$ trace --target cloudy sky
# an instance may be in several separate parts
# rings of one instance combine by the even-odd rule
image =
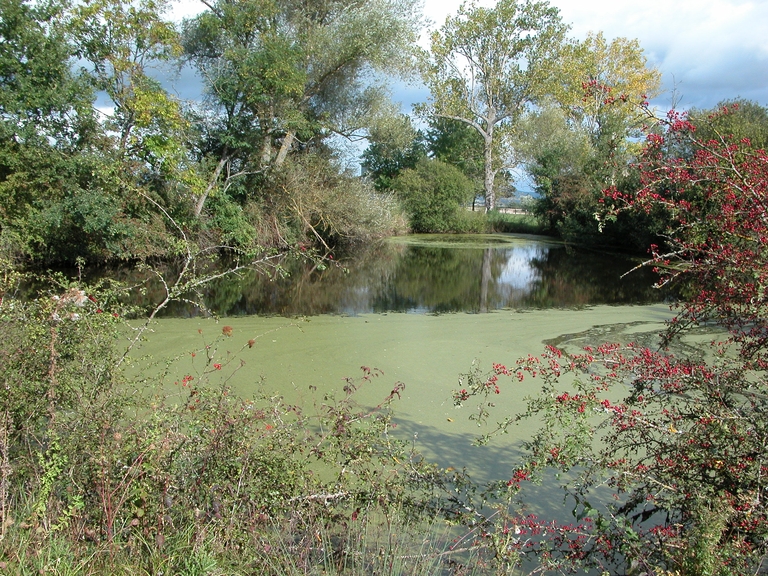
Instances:
[[[666,92],[659,100],[659,104],[669,106],[674,90],[681,107],[711,107],[721,100],[740,96],[768,106],[768,0],[644,0],[640,2],[623,2],[607,0],[559,0],[552,3],[560,8],[564,21],[572,23],[572,35],[581,39],[591,30],[601,30],[610,38],[622,36],[639,40],[650,63],[661,71]]]
[[[650,64],[657,67],[662,73],[665,92],[654,103],[667,109],[675,96],[681,108],[697,107],[704,108],[712,107],[722,100],[740,96],[768,106],[768,0],[647,0],[628,2],[617,0],[550,0],[550,4],[559,7],[563,21],[571,25],[571,36],[582,39],[591,31],[602,31],[608,39],[622,37],[638,39]],[[455,12],[461,0],[426,0],[425,15],[439,25],[443,23],[447,14]],[[482,5],[491,5],[487,0]]]
[[[708,109],[724,99],[742,97],[768,106],[768,0],[643,0],[639,2],[625,2],[618,0],[551,0],[551,4],[560,9],[563,20],[571,25],[571,36],[582,39],[591,31],[602,31],[608,39],[619,37],[637,38],[644,49],[650,64],[657,67],[662,73],[665,92],[654,103],[667,109],[675,98],[679,108],[699,107]],[[443,23],[447,15],[455,12],[462,0],[425,0],[424,15],[437,26]],[[427,99],[426,91],[417,87],[396,86],[394,97],[402,102],[407,113],[411,103]],[[196,13],[204,6],[198,0],[179,0],[174,6],[172,16],[176,19]],[[187,87],[177,84],[180,95],[185,93]],[[479,0],[484,5],[491,5],[493,0]]]

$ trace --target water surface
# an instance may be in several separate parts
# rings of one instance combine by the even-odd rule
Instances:
[[[337,256],[337,260],[325,267],[303,260],[287,260],[282,264],[288,274],[269,277],[257,271],[248,271],[216,281],[203,288],[201,295],[209,311],[221,316],[258,315],[301,316],[398,312],[414,313],[483,312],[513,309],[568,308],[605,304],[646,304],[660,301],[664,296],[652,287],[656,278],[647,267],[622,277],[637,264],[638,260],[621,255],[574,251],[546,237],[496,234],[492,235],[419,235],[400,237],[358,248],[351,254]],[[199,314],[200,310],[186,303],[176,303],[164,313],[168,316],[184,317]],[[161,298],[159,284],[149,282],[145,305]],[[124,279],[133,285],[143,279],[135,274]]]
[[[499,235],[487,237],[425,236],[398,238],[363,251],[324,271],[299,262],[290,277],[267,280],[256,275],[221,282],[204,293],[209,306],[224,316],[218,319],[195,317],[193,308],[174,308],[177,318],[164,318],[157,323],[142,350],[160,360],[175,358],[171,374],[202,374],[206,368],[201,359],[210,354],[225,367],[214,376],[225,379],[245,397],[261,390],[307,406],[314,402],[313,387],[321,394],[342,390],[347,378],[360,376],[360,366],[376,367],[384,374],[361,387],[358,399],[371,406],[378,404],[399,381],[406,385],[401,399],[395,402],[397,433],[444,467],[467,468],[478,481],[509,477],[519,457],[521,443],[533,431],[519,426],[484,447],[472,447],[474,436],[484,431],[468,419],[470,408],[454,408],[451,398],[461,376],[478,363],[487,369],[495,362],[513,365],[518,358],[541,353],[546,342],[574,350],[586,344],[647,339],[660,332],[671,314],[649,273],[620,277],[637,263],[624,256],[575,253],[548,239]],[[504,382],[497,403],[497,419],[519,412],[527,395],[537,394],[540,384],[534,380]],[[541,513],[552,504],[551,486],[544,486],[532,500]],[[224,325],[231,327],[231,336],[222,336]]]

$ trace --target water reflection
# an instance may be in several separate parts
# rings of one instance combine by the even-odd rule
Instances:
[[[479,236],[420,235],[393,239],[360,249],[344,258],[341,264],[324,270],[304,261],[294,260],[283,263],[289,275],[270,279],[255,270],[208,284],[201,294],[209,310],[223,316],[260,314],[284,316],[397,312],[416,313],[483,312],[502,309],[567,308],[601,304],[639,304],[659,301],[663,295],[651,287],[655,279],[649,270],[642,270],[622,279],[621,275],[633,267],[636,263],[624,256],[576,252],[543,238],[505,235]],[[167,310],[166,315],[185,316],[199,314],[200,310],[189,304],[177,303]],[[149,284],[142,304],[149,305],[159,297],[159,287]]]
[[[571,307],[601,304],[644,304],[659,301],[663,296],[652,287],[655,278],[650,270],[640,270],[622,279],[621,275],[633,267],[635,262],[624,256],[576,252],[544,239],[495,235],[486,237],[420,236],[395,239],[358,250],[343,260],[343,266],[333,266],[323,271],[303,261],[285,262],[289,276],[270,279],[254,271],[212,283],[201,293],[209,310],[223,316],[254,314],[291,316],[326,314],[351,314],[393,312],[419,313],[482,312],[504,309]],[[200,312],[188,304],[176,304],[167,313],[176,316],[194,315]]]

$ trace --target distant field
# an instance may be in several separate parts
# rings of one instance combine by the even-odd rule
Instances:
[[[528,211],[524,209],[512,208],[497,208],[496,210],[500,213],[506,214],[525,215],[529,215]]]

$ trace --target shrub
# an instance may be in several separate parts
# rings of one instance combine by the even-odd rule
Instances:
[[[470,180],[457,168],[436,160],[422,159],[415,168],[403,171],[394,181],[392,186],[408,214],[411,227],[415,232],[455,232],[464,227],[473,227],[474,221],[466,215],[463,206],[473,195],[473,186]]]
[[[536,216],[528,214],[507,214],[496,211],[492,211],[487,214],[488,232],[529,234],[543,234],[547,232]]]
[[[269,186],[269,200],[270,208],[278,218],[290,223],[290,228],[298,232],[299,239],[309,239],[329,246],[333,244],[350,244],[406,232],[405,218],[397,202],[388,194],[376,192],[370,183],[362,179],[340,171],[338,166],[321,157],[309,155],[291,161],[275,176]]]
[[[768,155],[745,139],[737,142],[729,138],[697,140],[695,128],[685,116],[671,111],[661,131],[650,134],[639,166],[644,187],[632,193],[611,189],[605,195],[612,212],[665,210],[669,224],[667,250],[652,246],[653,258],[646,263],[662,271],[662,283],[686,281],[689,295],[667,327],[660,347],[639,343],[613,343],[577,352],[550,347],[540,356],[521,359],[513,369],[498,363],[490,374],[472,373],[454,397],[460,405],[473,396],[481,398],[478,415],[482,421],[490,417],[493,394],[502,390],[504,377],[533,377],[542,381],[542,394],[528,400],[524,413],[501,420],[496,431],[533,419],[542,425],[527,444],[530,456],[492,489],[495,494],[505,496],[488,528],[487,546],[495,550],[501,563],[517,564],[524,555],[534,553],[545,568],[584,566],[609,571],[685,575],[758,573],[768,551],[768,507],[764,498],[768,468],[768,425],[764,416],[768,408],[768,320],[765,288],[768,283]],[[559,525],[520,515],[508,506],[528,480],[541,479],[549,469],[571,474],[565,485],[578,524]],[[706,326],[713,343],[695,353],[678,343],[677,337],[694,327]],[[669,152],[683,148],[694,152],[680,158]],[[686,146],[669,146],[682,139]]]

